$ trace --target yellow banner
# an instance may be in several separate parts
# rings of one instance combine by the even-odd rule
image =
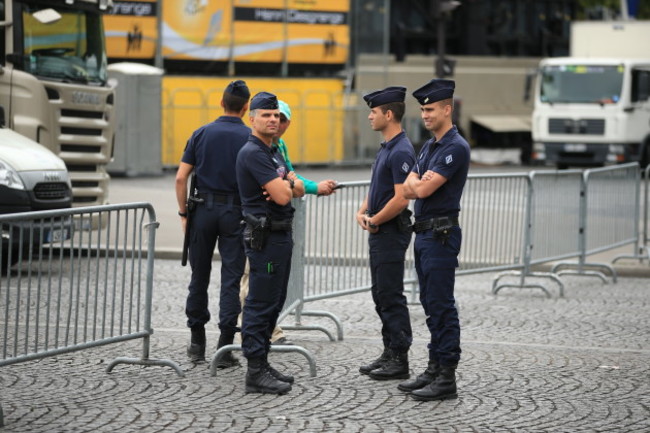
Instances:
[[[289,63],[343,64],[347,60],[349,41],[349,1],[343,0],[163,0],[162,5],[162,24],[163,58],[178,60],[228,61],[231,57],[236,61],[281,63],[285,57]],[[117,22],[107,22],[107,30],[114,31]],[[119,32],[124,33],[123,27]]]
[[[155,58],[156,43],[158,39],[157,20],[157,0],[141,0],[139,1],[115,1],[114,6],[109,14],[105,14],[103,17],[106,36],[107,54],[109,58],[150,59]]]

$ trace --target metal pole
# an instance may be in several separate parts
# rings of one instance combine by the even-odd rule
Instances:
[[[384,87],[388,86],[388,72],[390,61],[389,59],[390,55],[390,49],[389,45],[390,41],[390,0],[384,0],[384,21],[383,44],[382,54],[384,66]]]
[[[288,77],[288,11],[288,0],[284,0],[284,12],[283,35],[283,48],[282,53],[281,76],[284,77]]]
[[[628,9],[627,0],[620,0],[621,18],[623,20],[629,20],[629,16]]]
[[[162,7],[163,0],[157,0],[156,5],[156,19],[157,39],[154,65],[158,68],[163,69],[162,45],[163,41],[162,32],[162,21],[163,17],[162,13],[163,5]]]
[[[231,77],[235,75],[234,45],[235,35],[234,24],[235,26],[233,0],[230,0],[230,35],[229,47],[228,70],[228,75]]]
[[[443,69],[445,53],[445,38],[444,17],[441,8],[441,4],[440,0],[439,0],[434,3],[435,13],[435,19],[437,27],[437,57],[436,61],[435,70],[437,78],[444,78],[444,73]]]

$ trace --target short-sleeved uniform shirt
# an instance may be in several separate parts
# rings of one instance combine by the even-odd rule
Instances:
[[[284,179],[289,171],[281,154],[268,146],[254,135],[250,135],[248,140],[237,156],[236,169],[236,177],[239,188],[243,212],[250,215],[268,217],[272,220],[285,220],[293,217],[294,209],[290,203],[283,206],[267,200],[263,193],[262,186],[278,177]]]
[[[241,118],[234,116],[221,116],[213,122],[203,126],[195,131],[188,141],[181,161],[193,166],[197,177],[197,186],[200,192],[206,193],[213,192],[219,192],[225,194],[238,194],[234,162],[238,153],[247,141],[251,131],[243,122]]]
[[[423,147],[412,171],[421,175],[430,170],[444,176],[447,180],[441,187],[428,197],[415,200],[415,217],[416,221],[445,216],[458,216],[460,209],[460,201],[469,168],[470,158],[470,149],[468,143],[458,132],[454,125],[438,142],[433,139],[428,140]]]
[[[369,188],[367,208],[370,214],[375,214],[382,210],[388,201],[392,199],[395,193],[394,185],[403,183],[414,165],[415,157],[413,146],[403,130],[390,140],[382,143],[372,167],[370,188]]]

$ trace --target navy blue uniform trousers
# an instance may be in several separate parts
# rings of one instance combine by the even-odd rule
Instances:
[[[270,347],[270,339],[280,313],[285,303],[290,272],[293,244],[292,231],[271,231],[262,250],[253,250],[246,244],[246,254],[249,260],[250,267],[249,280],[249,292],[244,304],[242,327],[242,348],[244,356],[248,359],[262,357],[268,354]]]
[[[434,360],[444,366],[456,366],[460,358],[460,329],[458,313],[455,304],[454,290],[455,278],[455,269],[458,265],[457,257],[460,251],[462,235],[460,227],[454,226],[451,231],[449,238],[444,242],[434,236],[433,231],[429,230],[416,234],[415,245],[415,263],[419,281],[420,291],[420,301],[427,317],[426,322],[431,338],[428,347],[430,360]]]
[[[412,331],[406,297],[404,295],[404,267],[405,253],[409,245],[412,234],[411,232],[401,232],[398,228],[396,222],[393,220],[379,226],[379,232],[369,234],[369,247],[371,278],[371,292],[376,312],[382,323],[381,333],[384,346],[396,352],[407,352],[412,342]]]
[[[222,262],[221,271],[221,287],[219,301],[219,327],[223,335],[233,335],[238,331],[237,318],[241,310],[239,298],[240,282],[245,268],[245,255],[244,251],[241,207],[230,203],[223,204],[212,201],[211,196],[207,194],[204,204],[198,204],[193,212],[192,216],[189,251],[189,257],[192,273],[186,305],[186,313],[189,327],[206,324],[211,318],[208,306],[208,293],[214,250],[217,243]]]

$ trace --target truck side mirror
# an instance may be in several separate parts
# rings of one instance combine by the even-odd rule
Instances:
[[[531,96],[531,90],[533,86],[535,76],[537,75],[538,70],[536,69],[532,69],[527,72],[525,79],[525,85],[524,94],[523,98],[525,102],[529,101]]]

